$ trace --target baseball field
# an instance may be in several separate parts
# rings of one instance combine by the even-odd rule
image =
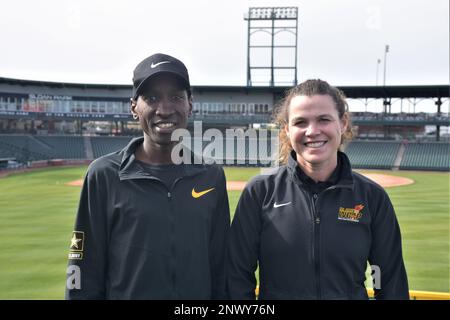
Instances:
[[[80,191],[80,187],[66,185],[66,183],[81,179],[87,167],[41,169],[0,178],[0,299],[63,299],[64,293],[67,256]],[[449,215],[450,211],[449,200],[450,174],[433,172],[383,171],[370,171],[374,173],[410,178],[414,183],[408,185],[386,188],[389,194],[396,210],[402,233],[405,262],[411,290],[449,292]],[[246,181],[259,172],[257,168],[225,168],[228,181]],[[240,191],[229,191],[230,209],[232,216],[240,195]]]

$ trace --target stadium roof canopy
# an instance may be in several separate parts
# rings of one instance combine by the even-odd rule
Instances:
[[[401,86],[339,86],[340,89],[343,90],[348,98],[429,98],[450,97],[450,85],[403,85]],[[53,88],[78,89],[82,89],[87,90],[91,89],[116,90],[132,90],[132,85],[100,84],[90,84],[74,83],[26,80],[0,77],[0,84],[4,84],[22,86],[37,86]],[[201,93],[210,92],[223,92],[264,93],[270,92],[276,95],[282,95],[290,87],[283,87],[277,86],[273,87],[261,86],[255,86],[251,87],[243,86],[192,86],[193,91]]]

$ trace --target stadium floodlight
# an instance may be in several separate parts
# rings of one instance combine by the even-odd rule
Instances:
[[[249,13],[244,15],[245,20],[271,20],[275,19],[280,20],[287,19],[291,20],[293,19],[297,19],[298,9],[297,7],[254,7],[249,9]]]
[[[383,82],[383,86],[385,86],[386,82],[386,64],[387,54],[389,51],[389,45],[387,45],[385,46],[384,63],[384,69]]]
[[[379,58],[377,58],[377,62],[376,75],[376,85],[378,85],[378,78],[379,70],[379,66],[381,62],[381,59]]]

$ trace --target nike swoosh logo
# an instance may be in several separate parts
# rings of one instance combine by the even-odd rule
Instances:
[[[153,63],[151,64],[151,68],[154,68],[162,64],[169,63],[171,62],[169,61],[163,61],[155,64]]]
[[[201,197],[211,191],[215,189],[215,188],[208,189],[200,192],[196,192],[194,187],[192,190],[192,196],[193,198],[197,198]]]
[[[274,206],[274,208],[276,208],[284,206],[291,204],[291,202],[279,204],[278,205],[275,201]]]

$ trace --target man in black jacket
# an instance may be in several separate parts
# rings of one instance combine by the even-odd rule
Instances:
[[[143,129],[143,137],[132,140],[124,149],[97,159],[90,165],[84,181],[75,227],[71,240],[66,295],[68,299],[225,299],[225,277],[224,260],[227,234],[229,227],[229,207],[223,170],[216,165],[196,164],[176,164],[171,155],[176,141],[171,141],[171,135],[174,130],[187,127],[187,119],[192,109],[192,99],[187,69],[181,61],[165,54],[155,54],[142,61],[135,69],[131,112]]]

